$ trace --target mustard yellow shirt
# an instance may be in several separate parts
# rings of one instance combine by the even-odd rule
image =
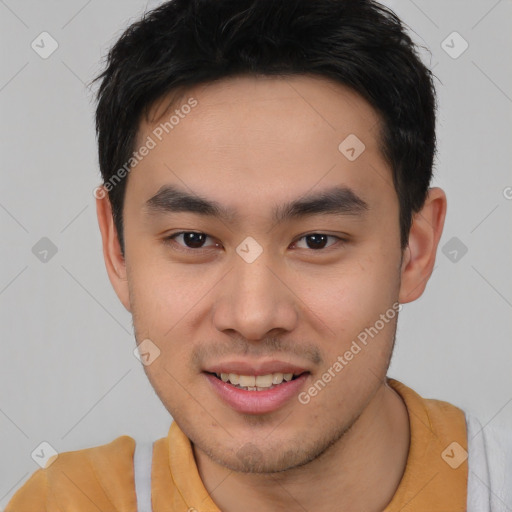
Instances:
[[[434,399],[424,399],[411,389],[396,380],[388,378],[388,383],[403,398],[408,411],[411,433],[411,441],[405,471],[393,499],[383,512],[462,512],[466,510],[468,465],[466,460],[455,468],[446,462],[446,450],[454,441],[467,451],[467,436],[464,412],[452,404]],[[133,457],[136,441],[125,434],[105,445],[59,454],[56,460],[44,469],[38,469],[15,494],[7,506],[4,512],[137,512],[134,482]],[[199,475],[190,442],[175,422],[171,422],[167,437],[155,441],[153,449],[152,478],[152,500],[153,512],[187,512],[191,507],[200,512],[221,512],[207,493]]]

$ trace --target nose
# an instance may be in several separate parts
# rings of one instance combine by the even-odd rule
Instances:
[[[264,251],[255,261],[249,263],[240,258],[235,258],[234,267],[223,281],[224,285],[220,289],[220,294],[216,297],[213,315],[213,324],[220,331],[230,334],[235,333],[247,340],[255,341],[263,339],[271,334],[285,331],[289,332],[295,329],[298,319],[297,299],[293,292],[286,274],[284,267],[272,263],[266,256]]]

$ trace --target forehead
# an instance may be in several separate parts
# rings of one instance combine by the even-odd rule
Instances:
[[[223,199],[230,198],[231,204],[243,204],[252,191],[264,192],[268,200],[286,195],[297,197],[319,184],[325,186],[342,184],[363,192],[392,183],[390,171],[380,151],[380,118],[372,106],[353,90],[336,82],[313,76],[298,75],[285,77],[238,76],[173,92],[157,101],[139,127],[135,151],[151,139],[154,147],[130,174],[128,190],[135,187],[141,197],[150,198],[163,184],[174,183],[189,188],[201,195]]]
[[[164,123],[192,97],[199,103],[188,116],[192,123],[196,120],[205,123],[211,122],[214,118],[219,119],[223,116],[238,122],[238,126],[258,128],[257,124],[264,126],[269,133],[272,126],[278,120],[295,133],[306,132],[308,128],[333,132],[338,136],[357,132],[360,138],[364,140],[367,146],[372,144],[378,137],[381,119],[373,107],[359,94],[347,86],[327,78],[313,75],[270,76],[262,75],[255,76],[243,75],[197,85],[190,88],[180,88],[159,99],[151,106],[148,118],[141,123],[138,133],[139,137],[150,129]],[[300,128],[293,123],[299,118],[305,122]],[[240,124],[240,117],[244,118],[245,123]],[[176,125],[173,130],[180,131]],[[251,118],[245,117],[250,112]],[[239,136],[244,134],[238,131]]]

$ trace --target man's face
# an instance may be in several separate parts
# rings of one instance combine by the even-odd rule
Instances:
[[[148,143],[148,135],[156,144],[129,174],[124,205],[125,256],[129,297],[126,306],[132,311],[137,344],[148,338],[161,352],[144,370],[163,403],[192,443],[214,460],[236,471],[277,471],[303,464],[317,457],[352,425],[381,385],[389,364],[396,326],[395,304],[399,295],[401,258],[398,201],[390,170],[378,150],[378,115],[361,97],[341,85],[318,78],[299,76],[284,79],[240,77],[189,89],[183,100],[157,120],[141,123],[135,150]],[[215,373],[243,375],[241,383],[269,385],[270,374],[276,383],[284,378],[278,374],[292,373],[300,377],[260,391],[239,389],[217,377]],[[199,198],[216,204],[229,215],[220,217],[203,205],[199,212]],[[159,126],[178,109],[182,113],[167,134]],[[172,186],[175,191],[148,202],[166,186]],[[198,102],[193,108],[179,109],[192,97]],[[331,196],[313,204],[304,204],[324,194]],[[195,200],[180,200],[177,193],[187,194]],[[361,332],[372,327],[365,344]],[[153,113],[161,115],[164,111],[162,102]],[[319,381],[316,393],[307,391]]]

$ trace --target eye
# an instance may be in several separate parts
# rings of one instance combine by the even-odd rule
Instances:
[[[175,245],[177,249],[186,251],[197,252],[201,252],[201,249],[207,249],[213,247],[220,247],[219,243],[215,242],[209,245],[204,245],[207,239],[213,239],[207,234],[202,232],[182,231],[169,236],[164,239],[165,243],[171,243]],[[299,238],[293,245],[297,247],[316,251],[327,248],[333,245],[338,241],[345,242],[342,238],[336,236],[319,233],[310,233]],[[331,243],[328,242],[331,238]]]
[[[186,249],[192,249],[190,250],[201,249],[206,246],[203,245],[206,239],[211,238],[207,234],[200,232],[191,232],[182,232],[176,233],[165,238],[166,242],[173,242],[177,244],[177,245]],[[205,247],[218,246],[215,242],[213,245]],[[182,243],[178,241],[181,239]]]
[[[313,233],[303,236],[295,243],[296,247],[303,239],[305,241],[306,247],[298,247],[303,248],[315,250],[323,249],[334,244],[327,245],[328,239],[340,240],[343,241],[341,238],[334,236],[321,233]]]

